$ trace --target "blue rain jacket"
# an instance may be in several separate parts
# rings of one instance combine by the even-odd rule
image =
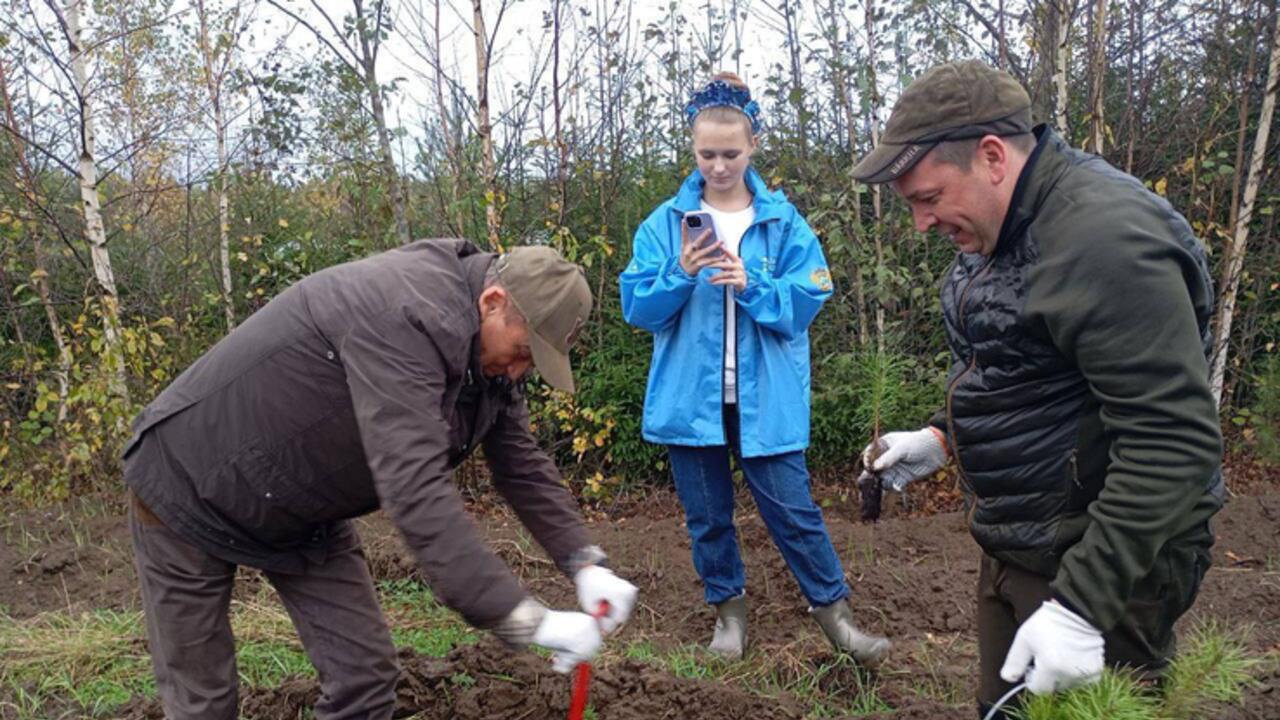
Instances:
[[[748,274],[746,290],[736,293],[737,387],[743,457],[759,457],[806,449],[810,439],[810,353],[808,327],[833,289],[827,264],[815,233],[781,191],[770,191],[754,168],[744,178],[754,198],[755,219],[742,238],[739,252]],[[693,278],[679,264],[682,214],[700,209],[704,179],[696,169],[684,182],[676,196],[660,205],[637,230],[630,264],[620,276],[623,315],[630,324],[654,332],[654,349],[644,405],[643,436],[652,443],[690,446],[713,446],[726,444],[723,416],[723,358],[725,343],[724,292],[729,291],[708,281],[719,270],[705,269]]]

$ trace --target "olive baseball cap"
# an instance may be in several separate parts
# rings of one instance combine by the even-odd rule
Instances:
[[[569,353],[592,309],[592,295],[583,270],[577,265],[566,260],[555,249],[544,246],[519,246],[511,249],[497,259],[497,271],[501,284],[525,319],[529,329],[529,342],[534,364],[544,379],[555,388],[572,393],[574,389]]]
[[[941,142],[981,137],[987,135],[1007,136],[1030,132],[1032,128],[1030,97],[1019,82],[1010,74],[975,60],[947,63],[933,68],[908,85],[894,107],[878,146],[861,160],[853,170],[853,178],[868,184],[886,183],[897,179],[909,170],[934,147]]]

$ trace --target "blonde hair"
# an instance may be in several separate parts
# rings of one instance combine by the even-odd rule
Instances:
[[[754,134],[751,119],[743,112],[734,107],[722,106],[712,106],[699,111],[694,120],[693,127],[700,120],[705,119],[715,122],[727,124],[742,123],[746,130],[748,139],[754,138]],[[749,91],[749,87],[745,81],[735,73],[727,71],[719,71],[708,82],[722,81],[733,87]]]

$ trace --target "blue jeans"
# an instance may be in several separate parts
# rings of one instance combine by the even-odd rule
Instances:
[[[729,446],[697,447],[668,445],[676,489],[685,512],[695,569],[703,581],[706,602],[714,605],[744,594],[745,576],[733,521],[734,492],[729,463],[730,446],[739,463],[768,531],[812,607],[826,606],[850,595],[842,567],[829,536],[821,512],[810,495],[809,477],[803,451],[753,458],[740,457],[737,408],[731,405],[724,407],[726,430]]]

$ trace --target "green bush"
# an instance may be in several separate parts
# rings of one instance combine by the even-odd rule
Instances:
[[[877,424],[880,433],[921,427],[942,404],[943,372],[919,363],[915,358],[890,351],[879,353],[869,349],[833,353],[814,360],[810,463],[815,469],[852,464],[872,436]]]
[[[1255,446],[1260,457],[1269,463],[1280,464],[1280,354],[1271,354],[1263,362],[1255,379],[1254,392],[1254,401],[1252,407],[1241,410],[1240,416],[1246,420],[1242,423],[1253,429]]]

